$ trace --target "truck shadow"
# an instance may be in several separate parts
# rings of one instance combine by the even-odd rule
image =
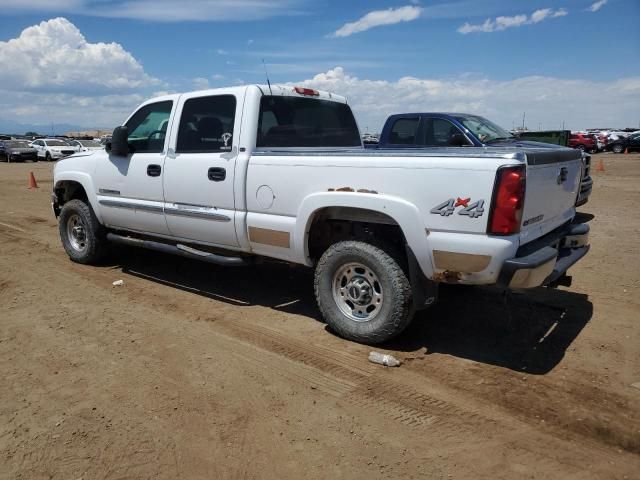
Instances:
[[[488,287],[441,286],[439,303],[428,310],[418,312],[411,326],[395,340],[381,347],[400,352],[415,352],[426,349],[426,355],[437,353],[455,356],[531,374],[544,374],[552,370],[562,359],[566,351],[591,318],[593,309],[587,295],[561,290],[537,289],[529,292],[525,295],[511,294],[506,301],[502,291]],[[307,317],[322,322],[313,293],[313,274],[311,269],[270,262],[242,268],[220,267],[178,257],[137,249],[119,248],[116,262],[124,273],[205,297],[239,306],[261,305],[275,310]]]
[[[418,313],[409,327],[400,337],[384,346],[391,349],[414,352],[422,348],[426,350],[426,355],[439,353],[455,356],[531,374],[545,374],[557,366],[568,349],[592,317],[593,307],[587,295],[563,290],[540,288],[521,294],[512,293],[506,297],[500,290],[488,287],[442,286],[439,301],[433,308]]]

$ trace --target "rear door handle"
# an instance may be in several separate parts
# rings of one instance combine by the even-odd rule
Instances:
[[[224,181],[226,177],[226,168],[212,167],[208,169],[208,179],[215,182]]]
[[[156,164],[149,164],[147,168],[147,175],[153,177],[157,177],[161,175],[161,166]]]

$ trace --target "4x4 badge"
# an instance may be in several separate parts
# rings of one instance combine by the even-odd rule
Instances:
[[[457,197],[456,199],[452,198],[436,206],[429,211],[433,214],[438,214],[442,216],[448,216],[452,215],[457,207],[464,207],[457,212],[460,215],[468,216],[472,218],[477,218],[483,215],[484,211],[484,200],[479,200],[470,204],[472,198],[463,198]]]

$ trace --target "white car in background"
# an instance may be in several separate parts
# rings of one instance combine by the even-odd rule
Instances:
[[[39,159],[42,158],[47,161],[57,160],[76,153],[75,148],[71,146],[66,142],[60,139],[52,138],[47,138],[43,139],[38,139],[32,142],[30,145],[37,150],[37,155]]]
[[[98,142],[94,140],[86,140],[74,140],[68,141],[68,144],[75,149],[76,152],[82,152],[100,150],[104,149],[104,145],[102,145]]]

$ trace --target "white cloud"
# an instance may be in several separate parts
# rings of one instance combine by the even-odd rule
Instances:
[[[370,131],[379,131],[388,115],[395,113],[422,111],[452,111],[481,114],[510,129],[514,121],[522,118],[522,113],[526,111],[526,117],[536,128],[539,122],[550,128],[559,128],[564,120],[568,128],[580,129],[598,125],[628,126],[637,124],[637,113],[640,109],[640,77],[632,77],[609,82],[604,82],[537,76],[525,77],[502,81],[468,75],[453,79],[404,77],[394,81],[362,79],[347,74],[342,67],[337,67],[296,84],[345,95],[357,116],[361,128],[368,127]]]
[[[356,21],[347,23],[333,33],[333,37],[346,37],[356,33],[362,32],[378,26],[389,25],[416,20],[420,15],[423,8],[416,6],[405,6],[394,9],[390,8],[386,10],[371,11]]]
[[[127,18],[163,22],[194,21],[209,21],[213,22],[230,21],[249,21],[263,19],[281,15],[299,15],[305,0],[182,0],[178,2],[172,0],[0,0],[0,14],[7,11],[16,12],[52,12],[107,17]]]
[[[161,83],[145,73],[141,64],[118,43],[89,43],[78,29],[65,18],[55,18],[27,28],[16,38],[0,43],[0,81],[3,89],[10,90],[74,91],[93,92],[133,89]]]
[[[221,74],[215,74],[211,75],[211,77],[213,80],[221,80],[225,78],[225,76]]]
[[[487,33],[505,30],[509,28],[519,27],[523,25],[539,23],[549,18],[556,18],[568,15],[567,9],[561,8],[556,10],[549,8],[536,10],[530,16],[523,14],[512,16],[499,16],[494,19],[486,19],[482,24],[471,24],[467,22],[457,29],[458,32],[464,34],[482,32]]]
[[[196,90],[204,90],[210,88],[210,84],[208,79],[203,77],[197,77],[192,80],[193,85]]]
[[[590,6],[587,10],[592,12],[596,12],[601,9],[601,8],[607,4],[608,0],[599,0],[590,5]]]
[[[229,52],[223,49],[217,49],[216,52],[219,55],[228,55]]]

